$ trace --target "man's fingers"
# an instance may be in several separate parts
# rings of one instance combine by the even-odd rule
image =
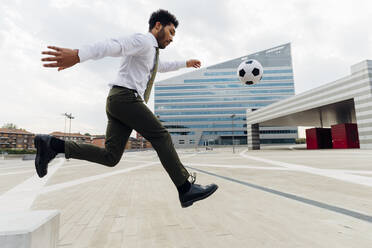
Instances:
[[[47,58],[42,58],[41,61],[59,61],[60,59],[60,57],[45,57]]]
[[[187,61],[187,67],[200,68],[201,64],[201,63],[200,61],[195,59],[190,59],[192,60]]]
[[[58,51],[61,51],[63,49],[55,46],[48,46],[48,48]]]
[[[61,55],[61,52],[46,51],[42,51],[42,54],[50,55],[59,56]]]
[[[61,66],[57,63],[51,63],[47,64],[43,64],[44,67],[57,67]]]

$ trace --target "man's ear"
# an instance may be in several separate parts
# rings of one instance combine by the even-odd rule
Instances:
[[[155,25],[155,27],[156,31],[160,31],[162,27],[162,24],[160,22],[156,22]]]

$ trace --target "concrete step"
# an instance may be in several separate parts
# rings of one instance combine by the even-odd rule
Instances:
[[[0,212],[0,244],[1,248],[37,248],[44,247],[53,248],[57,247],[59,228],[59,223],[60,213],[56,210],[49,210],[45,211],[33,211],[11,212]]]

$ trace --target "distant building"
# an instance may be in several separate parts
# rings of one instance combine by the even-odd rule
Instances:
[[[247,144],[247,125],[246,112],[248,108],[254,111],[274,103],[293,96],[295,92],[292,63],[291,48],[289,43],[240,57],[164,80],[156,82],[154,95],[155,103],[155,114],[169,132],[176,147],[193,147],[199,145],[205,145],[214,144],[218,145]],[[294,143],[297,136],[297,126],[269,126],[260,128],[259,142],[263,144]],[[260,62],[264,68],[264,73],[261,82],[253,85],[244,85],[239,81],[236,70],[240,63],[247,59],[254,59]]]
[[[137,135],[137,138],[131,137],[130,136],[125,146],[125,150],[139,149],[148,148],[152,148],[151,143],[145,139],[140,135]],[[91,142],[92,144],[100,147],[103,148],[105,147],[105,135],[95,135],[91,136]]]
[[[333,148],[350,148],[358,142],[361,149],[372,149],[372,64],[372,60],[364,60],[351,66],[350,70],[350,74],[334,81],[302,93],[272,104],[255,111],[247,110],[247,123],[248,149],[260,149],[261,132],[265,128],[275,126],[302,126],[322,128],[331,128],[331,135],[323,134],[319,136],[323,144],[333,141]],[[342,131],[339,133],[339,127]]]
[[[103,148],[105,147],[105,135],[95,135],[91,136],[91,142],[92,144],[100,147]]]
[[[136,137],[137,139],[141,141],[142,145],[142,148],[152,148],[152,146],[150,142],[144,138],[141,134],[137,132]]]
[[[125,148],[127,150],[135,149],[139,149],[143,148],[142,146],[142,142],[139,140],[133,137],[129,137],[128,141]]]
[[[89,136],[83,135],[79,133],[68,133],[58,132],[54,132],[49,134],[57,138],[65,140],[74,141],[78,143],[91,143],[91,137]]]
[[[34,145],[33,140],[35,136],[34,134],[25,130],[21,129],[14,129],[0,128],[0,148],[6,148],[27,149],[31,149],[35,148]]]

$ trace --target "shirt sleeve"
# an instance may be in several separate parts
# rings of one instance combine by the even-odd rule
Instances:
[[[186,66],[186,61],[180,61],[168,62],[164,62],[159,59],[158,70],[158,72],[166,72],[173,71],[177,70],[181,68],[185,68]]]
[[[81,63],[87,60],[92,59],[96,60],[105,57],[109,57],[130,56],[141,55],[149,49],[148,41],[147,43],[143,34],[135,34],[127,37],[114,38],[81,47],[79,50],[78,54]]]

